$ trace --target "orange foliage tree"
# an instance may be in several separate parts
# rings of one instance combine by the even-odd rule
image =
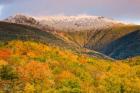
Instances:
[[[8,49],[0,49],[0,58],[3,59],[9,58],[11,55],[11,51]]]
[[[52,78],[52,74],[47,63],[31,62],[27,63],[25,66],[19,67],[17,68],[19,75],[20,73],[20,79],[26,84],[24,85],[29,85],[29,84],[35,87],[36,90],[34,91],[42,91],[44,87],[45,88],[47,89],[49,86],[53,85],[53,80],[50,78]],[[25,87],[26,89],[26,86]],[[37,87],[39,88],[36,88]]]

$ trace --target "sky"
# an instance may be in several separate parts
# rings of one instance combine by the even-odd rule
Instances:
[[[110,18],[112,18],[124,21],[136,23],[140,24],[140,0],[0,0],[0,19],[3,19],[9,16],[11,16],[19,13],[34,16],[38,16],[63,15],[68,15],[66,16],[75,15],[89,15],[104,16]]]

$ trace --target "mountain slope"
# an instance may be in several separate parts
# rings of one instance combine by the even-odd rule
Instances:
[[[123,26],[119,26],[108,29],[97,30],[85,31],[66,32],[63,32],[63,37],[70,40],[75,42],[78,45],[82,47],[89,48],[87,49],[95,50],[111,57],[117,59],[124,59],[129,57],[133,57],[134,56],[139,55],[140,51],[140,47],[137,47],[140,43],[139,40],[140,39],[139,34],[134,34],[127,39],[126,38],[127,35],[133,33],[134,33],[140,30],[140,26],[130,25],[125,25]],[[126,39],[124,41],[120,40],[120,38]],[[130,45],[135,44],[132,46]],[[128,43],[127,45],[125,44]],[[117,50],[119,49],[120,51]],[[124,52],[125,50],[125,54]],[[136,47],[135,46],[136,44]]]
[[[47,32],[45,28],[45,31],[42,30],[37,28],[26,25],[11,23],[4,22],[0,22],[0,42],[5,42],[14,40],[31,41],[39,42],[47,44],[54,46],[58,46],[60,47],[69,49],[74,51],[78,53],[87,54],[91,56],[97,57],[110,59],[110,58],[104,55],[93,50],[88,49],[81,47],[80,47],[76,44],[73,42],[69,40],[67,40],[56,34],[52,33],[50,33],[49,29]]]
[[[117,21],[103,17],[97,16],[69,16],[71,17],[65,16],[51,16],[43,18],[34,18],[22,15],[17,15],[13,17],[11,17],[5,20],[7,22],[12,22],[12,23],[28,25],[38,28],[46,32],[51,33],[56,36],[63,40],[71,43],[71,45],[75,44],[74,45],[80,48],[84,48],[90,50],[97,51],[103,54],[111,57],[117,59],[123,59],[134,56],[139,55],[140,51],[139,47],[137,47],[137,49],[132,48],[136,45],[136,46],[140,44],[139,40],[139,36],[138,36],[135,34],[137,38],[137,40],[133,39],[134,38],[130,36],[130,38],[128,39],[123,40],[120,38],[126,38],[127,35],[136,31],[140,30],[140,26],[131,24],[126,24],[122,22]],[[130,42],[133,42],[131,41],[135,42],[133,45],[133,46],[129,43],[126,45],[125,43]],[[128,50],[132,49],[131,50],[131,51]]]
[[[18,39],[21,40],[29,40],[45,43],[52,44],[61,46],[66,47],[71,45],[68,45],[69,43],[66,42],[58,37],[51,33],[45,32],[39,29],[32,27],[24,25],[9,23],[4,22],[0,22],[0,40],[3,41],[8,41],[17,39],[18,41]],[[74,44],[72,45],[70,46],[73,46]]]
[[[124,36],[110,43],[107,47],[105,51],[105,54],[110,56],[116,59],[124,58],[123,59],[130,57],[139,56],[140,54],[140,29],[138,30],[137,30],[128,34],[127,34]]]

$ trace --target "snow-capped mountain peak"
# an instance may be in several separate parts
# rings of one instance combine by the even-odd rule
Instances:
[[[33,17],[21,14],[16,14],[15,16],[11,16],[4,20],[4,21],[14,23],[20,24],[33,25],[37,25],[39,22],[34,18]]]
[[[73,30],[77,31],[82,30],[99,29],[103,29],[111,27],[114,25],[121,24],[125,24],[122,22],[111,19],[101,16],[90,16],[86,15],[74,16],[54,16],[38,17],[33,17],[20,14],[16,14],[18,15],[12,16],[10,17],[4,20],[4,21],[14,23],[27,25],[36,26],[40,28],[43,27],[48,27],[53,28],[57,30],[64,30],[69,31]]]

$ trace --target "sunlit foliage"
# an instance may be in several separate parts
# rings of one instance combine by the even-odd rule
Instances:
[[[29,41],[24,42],[22,41],[11,41],[7,43],[2,45],[1,44],[0,53],[0,93],[140,93],[140,58],[138,57],[132,58],[125,60],[115,61],[96,58],[92,58],[85,55],[78,54],[71,51],[59,47],[47,45],[41,43],[37,43]]]

